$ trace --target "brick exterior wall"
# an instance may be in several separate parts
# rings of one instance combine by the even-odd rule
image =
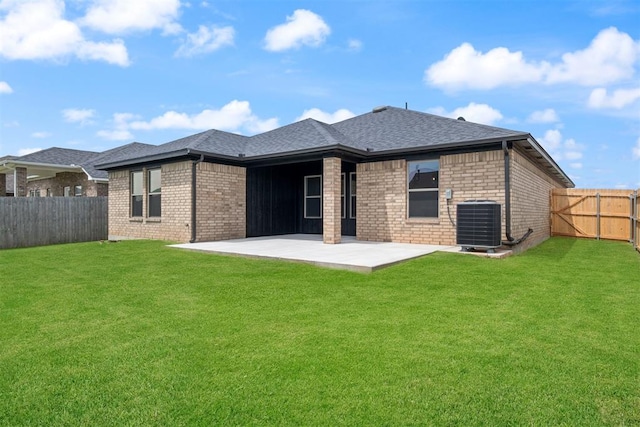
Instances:
[[[82,196],[92,197],[108,195],[108,183],[98,183],[94,181],[90,181],[85,173],[61,172],[52,178],[31,181],[27,183],[27,196],[31,190],[39,190],[42,197],[46,196],[46,190],[50,189],[53,196],[64,196],[64,187],[70,187],[70,195],[73,196],[75,195],[74,189],[76,185],[82,185]]]
[[[197,218],[196,241],[208,241],[246,238],[246,168],[241,167],[201,162],[197,166]]]
[[[132,218],[130,214],[130,186],[131,174],[129,170],[113,171],[109,173],[109,239],[130,238],[160,239],[184,242],[190,240],[191,214],[191,162],[187,161],[161,165],[161,218],[150,218],[146,216],[147,208],[147,172],[143,173],[143,187],[144,191],[143,204],[143,218]]]
[[[356,235],[361,240],[450,245],[456,245],[456,205],[468,199],[484,199],[496,201],[502,206],[502,238],[506,239],[505,197],[504,192],[504,153],[500,150],[440,156],[439,178],[439,215],[437,219],[421,219],[407,218],[407,161],[401,160],[357,164],[358,183]],[[515,248],[516,252],[537,244],[549,237],[549,207],[550,189],[563,186],[537,167],[526,157],[517,150],[510,150],[512,236],[519,239],[530,227],[535,231],[525,242]],[[445,189],[452,189],[453,194],[448,213]]]
[[[147,169],[143,174],[143,218],[134,218],[130,217],[130,189],[131,171],[127,170],[109,172],[109,238],[135,238],[158,239],[185,242],[191,240],[191,196],[192,162],[185,161],[161,165],[161,218],[147,217]],[[246,177],[245,168],[208,163],[199,163],[196,168],[197,188],[197,208],[196,241],[220,240],[246,237]]]
[[[529,228],[533,229],[532,235],[521,244],[516,247],[516,251],[521,251],[538,244],[550,237],[550,197],[552,188],[565,188],[565,186],[541,170],[524,154],[515,148],[511,153],[510,167],[511,171],[511,191],[512,235],[516,239],[522,236]]]
[[[504,168],[502,151],[482,152],[440,156],[439,187],[439,218],[407,218],[407,161],[401,160],[357,164],[358,184],[356,234],[360,240],[449,245],[456,245],[456,230],[452,222],[456,222],[456,204],[469,199],[490,199],[504,205]],[[449,205],[449,214],[444,194],[446,189],[452,189],[453,197]]]
[[[6,179],[6,175],[4,174],[0,174],[0,197],[5,197],[6,195],[6,184],[7,186]]]
[[[323,241],[324,243],[335,244],[340,243],[341,239],[341,219],[342,215],[341,208],[341,174],[342,162],[340,158],[323,158]]]
[[[15,179],[15,192],[14,197],[24,197],[28,194],[27,189],[27,169],[22,167],[17,167],[15,170],[14,181]]]

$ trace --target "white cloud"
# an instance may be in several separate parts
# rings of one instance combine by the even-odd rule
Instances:
[[[527,119],[528,122],[533,123],[554,123],[559,121],[559,117],[553,108],[548,108],[543,110],[538,111],[534,111]]]
[[[362,49],[363,45],[362,41],[361,41],[357,39],[349,39],[347,43],[347,47],[349,51],[356,52],[360,51]]]
[[[115,113],[113,116],[113,129],[109,130],[102,130],[98,131],[96,135],[104,139],[111,140],[121,141],[128,140],[132,140],[133,136],[129,130],[129,121],[137,118],[138,117],[130,113]]]
[[[543,83],[548,84],[569,83],[587,86],[603,85],[632,78],[635,73],[634,65],[640,56],[640,41],[635,41],[627,34],[610,27],[599,32],[587,48],[563,54],[561,61],[555,63],[528,61],[520,51],[512,52],[507,48],[499,47],[492,49],[485,53],[478,51],[469,43],[464,43],[451,51],[441,60],[431,65],[425,72],[424,81],[433,86],[454,90],[459,89],[491,89],[501,86],[513,86],[528,83]]]
[[[565,160],[570,161],[569,166],[576,169],[582,167],[581,163],[575,161],[582,159],[585,146],[576,142],[574,139],[567,139],[565,140],[559,130],[555,129],[551,130],[548,130],[545,134],[539,141],[543,147],[556,161]]]
[[[462,117],[467,121],[488,125],[493,125],[499,120],[503,119],[503,116],[499,110],[493,108],[487,104],[478,104],[471,102],[466,106],[457,108],[449,113],[442,107],[437,107],[429,109],[428,112],[434,114],[456,119]]]
[[[25,148],[23,149],[19,149],[18,152],[18,156],[25,156],[25,155],[40,151],[43,149],[41,148]]]
[[[271,51],[277,52],[295,48],[299,48],[304,45],[314,47],[320,46],[331,32],[330,28],[320,16],[308,10],[303,9],[299,9],[294,11],[293,15],[287,17],[287,22],[274,27],[268,30],[265,39],[265,49]]]
[[[95,110],[89,109],[78,109],[71,108],[62,110],[63,117],[66,122],[86,124],[90,123],[92,118],[95,117]]]
[[[640,88],[626,89],[621,89],[615,90],[610,96],[607,92],[607,89],[603,88],[596,88],[591,93],[588,102],[589,107],[598,109],[603,108],[621,109],[628,105],[629,105],[640,99]]]
[[[637,160],[640,159],[640,137],[639,137],[634,147],[632,147],[632,155],[633,159]]]
[[[616,27],[610,27],[600,32],[586,49],[567,53],[562,56],[562,62],[553,66],[546,77],[546,83],[562,83],[566,82],[589,86],[611,83],[632,77],[635,73],[634,64],[640,56],[640,41],[634,41],[628,34],[620,32]]]
[[[51,136],[51,133],[47,132],[35,132],[31,134],[31,137],[36,138],[47,138]]]
[[[0,81],[0,94],[8,94],[13,93],[13,90],[9,84],[5,81]]]
[[[234,41],[235,30],[232,26],[228,26],[220,28],[214,26],[208,27],[201,25],[196,33],[189,33],[186,40],[175,53],[176,56],[189,57],[196,55],[209,53],[228,45],[233,45]]]
[[[446,55],[444,59],[430,66],[425,72],[425,81],[430,85],[447,89],[460,89],[464,88],[481,89],[491,89],[504,85],[514,85],[540,81],[548,64],[527,63],[523,56],[522,52],[510,52],[507,48],[501,47],[492,49],[485,54],[478,51],[469,43],[464,43]]]
[[[310,118],[326,123],[331,124],[345,120],[353,117],[356,115],[348,109],[339,109],[332,113],[326,112],[321,110],[317,108],[310,108],[312,109],[304,110],[302,115],[295,119],[295,121],[300,121],[305,119]]]
[[[6,15],[0,23],[0,55],[10,60],[30,60],[39,59],[62,60],[72,55],[83,60],[97,60],[121,66],[128,66],[130,62],[126,48],[122,40],[117,39],[110,42],[95,42],[86,40],[76,23],[63,19],[65,5],[62,0],[26,0],[21,2],[11,1],[0,2],[0,11],[6,11]]]
[[[249,102],[234,100],[217,110],[207,109],[193,115],[174,111],[169,111],[148,121],[132,121],[127,124],[127,128],[138,130],[177,129],[203,130],[214,129],[236,132],[244,130],[250,133],[264,132],[279,127],[278,118],[261,119],[252,113]]]
[[[162,29],[165,34],[177,34],[183,30],[176,21],[179,14],[180,0],[93,0],[85,17],[80,20],[82,25],[110,34],[122,34],[137,31],[146,31],[158,28]]]
[[[562,142],[562,136],[561,132],[556,129],[551,130],[547,130],[543,137],[540,141],[544,148],[551,153],[559,148]]]

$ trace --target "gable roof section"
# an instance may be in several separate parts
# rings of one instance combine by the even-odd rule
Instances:
[[[277,154],[278,155],[308,150],[319,149],[340,146],[350,146],[348,138],[332,126],[313,119],[307,119],[250,137],[246,149],[245,157],[253,157]]]

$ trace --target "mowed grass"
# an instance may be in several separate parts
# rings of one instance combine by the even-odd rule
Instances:
[[[218,256],[172,249],[153,241],[132,241],[106,244],[92,243],[0,251],[0,425],[172,425],[640,425],[640,255],[625,243],[554,238],[522,255],[500,260],[438,253],[366,275],[299,264]]]

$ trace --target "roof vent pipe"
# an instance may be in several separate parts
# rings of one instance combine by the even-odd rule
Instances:
[[[463,116],[459,116],[457,119],[457,120],[462,121],[466,121],[464,117]]]

